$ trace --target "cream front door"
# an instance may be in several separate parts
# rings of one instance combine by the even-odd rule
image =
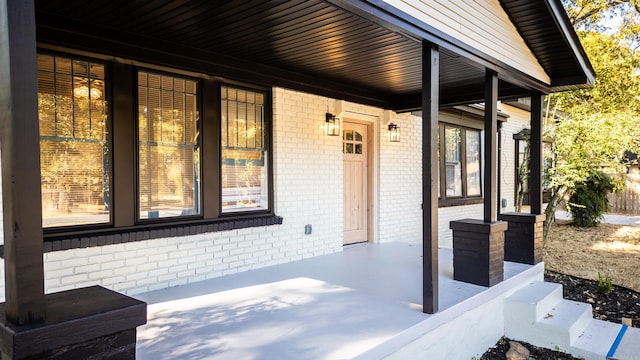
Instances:
[[[343,183],[344,205],[344,230],[343,241],[345,245],[355,243],[368,241],[368,206],[368,175],[369,171],[368,166],[368,158],[369,154],[367,134],[368,130],[367,125],[356,123],[344,122],[343,127]]]

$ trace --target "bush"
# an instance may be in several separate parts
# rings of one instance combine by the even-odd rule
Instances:
[[[610,279],[606,273],[603,277],[598,271],[598,276],[597,287],[599,292],[606,295],[607,294],[612,291],[613,287],[612,281]]]
[[[593,170],[584,183],[577,185],[573,195],[569,198],[568,209],[572,215],[574,225],[582,227],[590,227],[594,226],[601,221],[603,213],[608,210],[609,203],[607,195],[613,191],[615,186],[611,178],[605,172]]]

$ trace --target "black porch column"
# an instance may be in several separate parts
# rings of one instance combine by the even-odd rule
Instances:
[[[543,94],[536,93],[531,95],[531,124],[530,147],[530,165],[529,188],[530,204],[531,214],[542,214],[542,207],[543,203],[542,192],[542,138]]]
[[[503,280],[504,244],[504,239],[507,222],[497,221],[497,115],[498,89],[498,77],[495,72],[487,69],[485,79],[484,149],[484,205],[483,220],[465,219],[450,222],[450,227],[453,231],[453,247],[454,279],[484,286],[493,286]]]
[[[439,77],[439,49],[435,46],[424,42],[423,46],[422,83],[422,115],[423,119],[422,136],[423,200],[423,312],[432,314],[438,312],[438,181],[438,160],[437,156],[438,144]]]
[[[19,325],[41,322],[45,316],[43,258],[42,254],[43,246],[39,157],[36,45],[34,0],[0,0],[0,134],[2,170],[2,192],[4,215],[4,244],[6,300],[5,311],[7,321]]]
[[[1,359],[135,359],[136,327],[146,322],[146,303],[97,286],[44,295],[43,240],[41,199],[36,34],[36,26],[34,0],[0,0],[0,136],[2,171],[2,198],[3,204],[5,284],[6,303],[0,303],[0,355]]]
[[[498,81],[497,74],[487,69],[485,79],[485,103],[484,126],[485,137],[484,148],[484,221],[488,223],[496,222],[497,218],[497,112],[498,90]]]
[[[530,166],[529,186],[530,206],[530,214],[520,213],[507,213],[499,215],[499,219],[509,223],[508,229],[505,234],[505,245],[504,256],[506,261],[510,261],[529,264],[536,264],[542,261],[543,241],[543,224],[546,218],[542,211],[543,202],[542,193],[542,138],[543,94],[533,93],[531,99]]]

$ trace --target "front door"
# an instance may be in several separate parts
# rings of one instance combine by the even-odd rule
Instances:
[[[356,123],[343,122],[343,168],[344,219],[344,234],[343,239],[344,245],[368,241],[368,217],[369,200],[368,197],[369,192],[368,187],[368,158],[369,154],[367,134],[368,130],[367,125]]]

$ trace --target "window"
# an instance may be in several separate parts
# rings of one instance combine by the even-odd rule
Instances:
[[[38,54],[38,104],[40,139],[42,210],[44,228],[89,224],[109,223],[110,219],[110,145],[108,137],[109,117],[106,96],[106,65],[67,57]]]
[[[268,209],[268,197],[267,154],[265,132],[265,102],[266,94],[259,92],[227,86],[221,86],[221,135],[222,165],[221,169],[222,179],[221,183],[222,191],[222,212],[226,213]]]
[[[190,71],[169,69],[131,60],[107,62],[68,54],[52,54],[45,51],[38,54],[38,88],[43,224],[45,241],[76,240],[75,244],[89,240],[97,245],[101,242],[146,239],[186,233],[223,230],[283,223],[281,218],[274,215],[272,207],[273,187],[270,150],[271,88],[239,83]],[[114,101],[109,103],[111,93]]]
[[[440,198],[442,200],[477,198],[481,198],[482,194],[481,173],[481,148],[480,139],[481,131],[476,129],[441,123],[440,128],[439,154],[443,154],[440,165],[439,174]]]
[[[481,185],[480,152],[480,131],[470,129],[466,129],[466,162],[467,196],[481,196]]]
[[[138,198],[140,219],[172,217],[199,214],[199,168],[200,153],[198,123],[197,82],[193,80],[141,71],[138,74],[138,136],[139,140],[138,151]]]
[[[530,205],[529,199],[530,153],[530,129],[524,129],[518,133],[513,135],[513,139],[515,140],[516,156],[515,162],[516,166],[515,173],[515,202],[516,206],[520,205]],[[543,201],[547,202],[551,194],[551,190],[549,186],[549,182],[548,173],[549,169],[553,167],[553,142],[549,139],[543,139],[542,146],[542,173]]]
[[[362,134],[356,131],[352,130],[345,130],[343,133],[343,154],[363,154],[363,138]]]

